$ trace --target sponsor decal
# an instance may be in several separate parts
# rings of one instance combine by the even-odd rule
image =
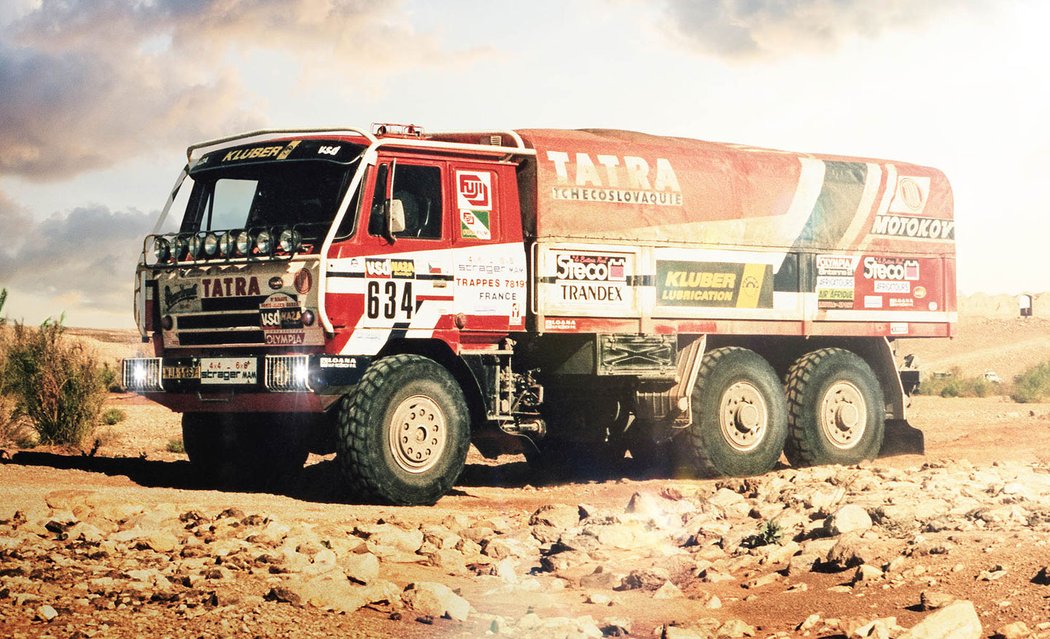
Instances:
[[[200,379],[201,366],[194,364],[190,365],[164,365],[162,369],[162,378],[168,380]]]
[[[253,358],[202,358],[200,365],[200,380],[202,385],[219,384],[257,384],[257,361]]]
[[[909,327],[908,323],[890,323],[890,331],[891,335],[907,335],[909,332]]]
[[[457,199],[461,225],[461,237],[471,239],[491,240],[490,213],[493,207],[492,198],[492,173],[485,171],[456,171]]]
[[[305,335],[304,331],[286,332],[270,332],[264,333],[264,336],[266,345],[275,346],[302,345],[305,340]]]
[[[871,280],[916,281],[920,276],[920,266],[918,260],[869,256],[863,259],[863,278]]]
[[[544,322],[545,330],[575,330],[577,326],[575,319],[552,318],[546,318]]]
[[[309,270],[305,269],[301,269],[294,275],[294,286],[297,292],[301,295],[306,295],[312,288],[312,276]]]
[[[818,302],[818,308],[853,308],[855,292],[854,274],[858,259],[851,256],[827,255],[817,255],[816,260],[817,277],[816,282],[816,290]]]
[[[481,257],[468,257],[466,261],[456,261],[454,272],[455,288],[454,292],[456,308],[468,314],[503,316],[510,316],[512,324],[520,321],[520,310],[515,320],[515,308],[520,309],[524,304],[526,284],[524,267],[512,258],[502,255],[488,254]]]
[[[641,204],[663,206],[683,206],[683,200],[681,187],[673,166],[667,158],[656,158],[651,165],[649,160],[638,156],[598,155],[593,157],[587,153],[577,152],[572,154],[562,151],[548,151],[545,158],[553,164],[557,185],[551,188],[551,197],[556,200],[564,200],[618,204]]]
[[[491,188],[491,173],[486,171],[482,172],[476,171],[456,171],[458,208],[473,210],[492,210]]]
[[[357,369],[357,362],[356,358],[350,357],[344,357],[322,356],[319,361],[320,368],[324,369],[328,368],[341,369]]]
[[[891,215],[877,215],[870,231],[872,235],[918,239],[949,240],[954,240],[954,231],[955,221],[947,220]]]
[[[415,276],[415,268],[414,261],[410,259],[368,258],[365,261],[365,273],[366,277],[379,278],[390,278],[413,279]]]
[[[859,258],[854,278],[858,299],[856,308],[874,309],[904,310],[928,307],[931,303],[936,305],[936,301],[919,302],[928,298],[937,298],[940,290],[941,265],[938,259],[902,257],[904,256],[866,255]]]
[[[279,145],[263,146],[233,150],[226,153],[222,158],[221,163],[257,159],[266,159],[270,158],[285,159],[299,143],[299,141],[293,141],[285,145]]]
[[[276,159],[279,160],[285,160],[300,143],[300,140],[293,140],[287,144],[284,148],[278,155]]]
[[[657,305],[753,308],[773,308],[772,265],[758,264],[699,262],[672,260],[657,260]]]
[[[277,330],[302,329],[302,312],[296,300],[284,293],[276,293],[269,296],[265,301],[260,304],[260,326],[264,331]]]
[[[480,211],[460,210],[461,229],[460,228],[462,238],[470,239],[491,240],[490,212],[486,211]]]
[[[173,289],[165,284],[163,298],[166,311],[171,311],[174,307],[198,300],[198,284],[191,285],[179,285],[177,289]]]
[[[892,213],[899,213],[909,215],[922,215],[929,195],[931,179],[927,176],[898,176],[897,183],[893,199],[890,204],[888,211]]]
[[[556,283],[560,301],[583,302],[624,303],[627,291],[626,274],[627,257],[620,255],[592,254],[587,253],[555,253]]]
[[[256,296],[261,294],[258,279],[254,276],[247,277],[241,276],[232,276],[230,277],[204,278],[200,280],[202,288],[202,297],[206,299],[214,298]]]
[[[268,285],[271,290],[280,290],[283,286],[283,278],[280,276],[273,276],[268,281]]]
[[[288,295],[281,293],[274,293],[260,304],[260,326],[263,330],[265,344],[273,346],[298,345],[305,343],[305,333],[302,321],[302,311],[295,299]]]

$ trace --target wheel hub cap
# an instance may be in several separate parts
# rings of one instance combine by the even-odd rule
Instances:
[[[423,473],[433,468],[439,460],[447,444],[447,425],[444,414],[436,403],[428,397],[419,395],[407,398],[400,403],[394,413],[389,434],[390,449],[395,463],[404,471],[415,474]]]
[[[863,396],[858,387],[847,381],[837,381],[829,387],[823,398],[819,417],[821,430],[831,444],[840,449],[849,449],[858,444],[866,429],[867,406]]]
[[[719,420],[722,433],[728,443],[735,449],[741,451],[750,451],[761,443],[766,433],[769,414],[766,403],[759,390],[749,382],[739,382],[726,389],[720,404]]]

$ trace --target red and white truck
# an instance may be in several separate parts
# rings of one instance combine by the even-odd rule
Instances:
[[[523,450],[532,461],[553,466],[632,457],[652,462],[672,453],[678,466],[699,475],[749,475],[771,470],[783,452],[792,464],[854,463],[878,454],[892,426],[905,424],[906,390],[891,345],[896,338],[948,337],[956,319],[954,228],[951,187],[938,170],[900,162],[787,152],[614,130],[536,130],[427,133],[413,125],[374,125],[372,129],[262,131],[194,145],[154,234],[147,236],[135,279],[137,324],[157,356],[125,360],[125,386],[183,414],[184,445],[192,463],[213,479],[272,479],[300,470],[309,451],[336,452],[340,469],[358,498],[402,504],[432,503],[453,487],[472,443],[486,457]],[[162,232],[168,212],[178,224]]]

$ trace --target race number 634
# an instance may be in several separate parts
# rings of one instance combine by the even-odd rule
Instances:
[[[367,285],[366,306],[366,313],[369,319],[383,318],[390,320],[398,319],[411,320],[414,308],[414,298],[412,288],[412,281],[384,280],[385,281],[370,280]]]

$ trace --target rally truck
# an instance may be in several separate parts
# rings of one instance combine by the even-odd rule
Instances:
[[[431,504],[450,490],[463,468],[470,444],[488,458],[518,451],[544,469],[620,460],[649,465],[673,458],[676,468],[698,476],[742,476],[767,472],[785,455],[790,465],[851,464],[875,456],[900,433],[915,372],[899,372],[894,339],[950,337],[956,317],[954,226],[950,185],[936,169],[901,162],[782,151],[617,130],[519,130],[430,133],[414,125],[375,125],[365,128],[259,131],[193,145],[155,231],[145,238],[135,277],[135,316],[144,342],[152,342],[154,356],[128,359],[123,364],[123,385],[182,414],[184,449],[202,477],[218,480],[276,482],[301,470],[309,452],[333,453],[352,498],[400,504]]]

